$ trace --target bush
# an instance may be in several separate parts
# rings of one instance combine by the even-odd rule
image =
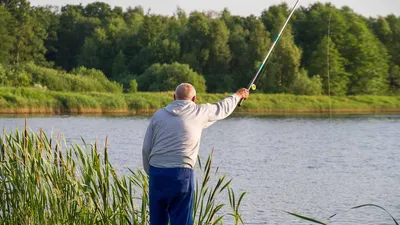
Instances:
[[[400,92],[400,66],[398,66],[396,65],[391,68],[389,76],[390,85],[392,92],[396,93]]]
[[[138,84],[136,80],[137,79],[134,79],[130,81],[129,86],[128,92],[131,93],[136,93],[138,88]]]
[[[207,91],[206,90],[205,80],[204,77],[195,72],[186,64],[180,64],[175,62],[171,64],[160,64],[156,63],[149,67],[143,74],[138,77],[139,90],[144,91],[172,91],[181,83],[189,83],[193,85],[199,93]]]
[[[82,66],[81,67],[75,68],[70,71],[71,74],[74,74],[80,76],[88,77],[92,78],[96,80],[103,81],[108,81],[107,77],[106,77],[102,71],[94,69],[89,69]]]
[[[232,78],[237,76],[230,74],[220,74],[216,73],[218,74],[207,74],[206,77],[207,82],[206,83],[207,87],[207,91],[212,93],[213,92],[220,93],[229,92],[235,89],[235,80]]]
[[[28,63],[26,64],[11,66],[5,70],[6,77],[2,75],[2,67],[0,67],[0,85],[18,87],[27,87],[40,86],[46,89],[56,91],[83,92],[101,92],[122,93],[122,85],[118,84],[119,83],[109,81],[105,75],[101,71],[93,69],[89,69],[81,67],[71,70],[71,74],[65,73],[67,72],[38,66],[32,63]]]
[[[314,76],[310,79],[308,76],[307,71],[303,70],[297,74],[295,79],[291,87],[291,91],[292,90],[294,94],[303,95],[321,95],[322,93],[322,81],[320,77],[318,75]]]
[[[6,71],[2,64],[0,64],[0,86],[6,86],[7,84],[7,80]]]
[[[99,92],[103,92],[122,93],[123,89],[121,85],[114,81],[109,81],[102,71],[94,69],[90,69],[83,67],[79,67],[72,70],[71,73],[76,75],[80,77],[81,81],[85,82],[85,81],[94,86],[96,90],[103,90]],[[94,83],[92,82],[95,81]]]
[[[122,73],[115,77],[113,77],[113,80],[117,81],[120,84],[122,84],[124,91],[129,92],[130,84],[131,81],[135,79],[136,81],[137,76],[129,73]]]
[[[10,82],[13,86],[18,87],[29,87],[32,81],[32,76],[26,72],[27,71],[20,69],[16,69],[18,70],[9,71],[9,72],[7,75],[8,79],[12,82]]]
[[[41,67],[38,66],[32,63],[29,63],[24,65],[21,67],[32,76],[32,82],[34,82],[30,85],[33,86],[39,84],[43,87],[45,87],[50,90],[61,91],[68,91],[72,90],[71,84],[68,81],[65,71],[63,74],[63,72],[52,69]]]

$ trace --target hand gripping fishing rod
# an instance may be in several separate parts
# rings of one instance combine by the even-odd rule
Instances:
[[[250,92],[250,88],[251,89],[255,90],[255,82],[259,76],[261,71],[270,55],[278,41],[285,28],[288,23],[298,4],[300,0],[297,0],[289,15],[279,33],[276,37],[274,41],[265,58],[259,67],[257,72],[256,74],[249,84],[247,88]],[[243,98],[239,101],[238,106],[240,107],[242,104],[244,100]]]

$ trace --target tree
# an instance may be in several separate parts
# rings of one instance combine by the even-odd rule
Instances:
[[[377,36],[382,43],[386,45],[392,42],[392,33],[390,25],[384,17],[380,17],[376,19],[370,19],[370,26],[375,35]]]
[[[209,60],[210,52],[209,47],[208,49],[209,44],[207,41],[209,38],[210,32],[210,28],[207,19],[204,14],[197,12],[192,12],[189,17],[188,21],[186,25],[186,32],[182,36],[181,40],[182,54],[182,62],[190,65],[195,71],[200,73],[204,71],[205,66]]]
[[[139,54],[140,59],[139,61],[141,65],[139,72],[143,71],[147,68],[152,64],[157,63],[172,63],[179,60],[180,52],[180,44],[173,40],[167,39],[169,38],[164,39],[161,37],[153,41],[147,46],[142,49]]]
[[[7,75],[6,71],[7,72],[3,65],[0,62],[0,86],[6,86],[8,83]]]
[[[44,46],[46,49],[45,58],[47,62],[43,62],[40,64],[53,64],[56,59],[57,47],[58,36],[57,35],[57,30],[59,26],[59,15],[57,14],[58,8],[54,6],[46,6],[44,7],[35,7],[34,11],[37,16],[39,23],[43,25],[44,29],[46,29],[47,36],[44,40]]]
[[[395,93],[400,93],[400,66],[396,65],[391,68],[389,76],[390,86],[391,91]]]
[[[15,37],[14,45],[11,51],[12,58],[10,62],[16,63],[28,61],[33,61],[40,62],[44,61],[44,54],[46,53],[46,49],[44,46],[44,41],[47,37],[47,27],[48,23],[41,23],[43,22],[40,18],[41,10],[32,9],[29,2],[25,0],[4,0],[0,2],[0,3],[7,8],[15,20],[13,28],[13,33]]]
[[[95,30],[93,37],[86,38],[86,39],[82,48],[81,52],[77,58],[78,58],[77,63],[79,66],[83,66],[89,68],[95,68],[100,69],[102,66],[102,58],[104,50],[106,39],[106,35],[104,29],[100,28],[99,28]]]
[[[122,51],[120,50],[118,54],[115,57],[113,61],[112,68],[112,77],[115,78],[127,72],[126,62],[125,61],[125,57]]]
[[[137,36],[138,40],[138,44],[143,47],[146,46],[153,41],[156,40],[159,35],[166,29],[167,23],[166,18],[162,16],[158,15],[145,16],[142,26],[141,26]]]
[[[386,43],[385,44],[391,56],[391,63],[394,65],[399,65],[400,67],[400,17],[397,17],[393,14],[386,17],[386,21],[389,23],[390,29],[392,34],[390,39],[391,40]]]
[[[366,21],[355,14],[349,9],[345,7],[342,10],[348,22],[349,27],[347,31],[347,35],[343,38],[346,42],[338,46],[339,51],[348,61],[346,68],[347,72],[351,73],[348,94],[386,94],[388,90],[389,56],[386,49],[382,43],[373,35],[372,31],[368,29]]]
[[[15,40],[15,36],[13,34],[13,26],[16,22],[9,11],[4,6],[0,4],[0,57],[0,63],[8,64],[8,63],[12,61],[12,57],[11,52],[13,49]]]
[[[324,94],[339,95],[345,95],[347,91],[347,87],[349,80],[349,74],[345,70],[345,59],[341,56],[334,43],[329,37],[325,36],[317,47],[316,51],[313,52],[310,60],[309,73],[313,76],[318,75],[321,77],[323,86]],[[329,49],[329,57],[328,54],[328,47]],[[328,59],[329,61],[329,68],[328,65]]]
[[[78,60],[80,57],[81,49],[85,42],[86,38],[91,36],[94,33],[95,29],[99,27],[101,22],[98,18],[87,18],[83,16],[83,7],[80,5],[66,5],[61,8],[60,23],[57,33],[58,38],[57,47],[56,60],[56,64],[67,70],[70,70],[78,65]]]
[[[184,25],[186,24],[188,19],[187,20],[187,15],[185,11],[181,8],[178,6],[174,14],[174,15],[180,23],[180,25]]]
[[[295,79],[296,74],[299,72],[300,64],[300,60],[303,52],[298,48],[294,42],[294,38],[292,34],[291,25],[288,25],[282,34],[273,55],[271,57],[270,61],[266,66],[266,75],[264,79],[260,79],[260,83],[264,84],[264,91],[271,92],[288,92],[292,83]],[[271,34],[271,40],[276,36],[287,18],[288,12],[288,8],[286,4],[282,4],[277,6],[272,6],[266,11],[262,12],[261,18],[264,24]]]
[[[225,23],[228,27],[230,29],[235,25],[234,20],[232,16],[230,10],[229,12],[228,8],[224,8],[220,14],[221,14],[221,18]]]
[[[324,4],[320,3],[316,3],[307,8],[302,7],[297,11],[294,18],[293,29],[295,35],[295,43],[303,50],[301,66],[308,70],[311,63],[311,57],[313,53],[317,48],[323,38],[328,35],[328,28],[330,28],[329,36],[335,44],[341,54],[341,50],[340,46],[347,45],[343,38],[347,35],[348,23],[342,12],[331,4],[330,3]]]
[[[347,94],[384,94],[388,88],[388,66],[389,58],[386,49],[368,28],[365,17],[355,14],[349,7],[344,7],[339,10],[329,4],[316,3],[304,11],[305,15],[301,15],[295,22],[295,30],[298,35],[296,39],[300,46],[304,49],[303,66],[309,70],[312,66],[312,53],[318,50],[316,49],[323,38],[328,32],[328,25],[330,22],[330,37],[336,48],[340,54],[345,60],[344,69],[350,75]]]
[[[131,34],[136,34],[138,33],[141,26],[143,24],[144,18],[143,8],[139,7],[135,7],[134,9],[130,8],[127,9],[123,16],[126,23],[128,27],[131,32]]]
[[[261,59],[250,58],[249,46],[248,42],[250,33],[248,29],[245,30],[240,24],[236,24],[231,30],[228,44],[230,48],[231,55],[232,57],[230,62],[229,69],[230,73],[235,77],[237,84],[244,84],[249,77],[248,74],[254,67],[254,61],[258,61]],[[254,42],[251,44],[258,44],[255,42],[260,42],[261,46],[259,47],[261,48],[265,47],[263,42],[267,42],[267,38],[261,36],[266,32],[262,30],[258,32],[259,36],[253,36],[252,41]],[[253,35],[256,35],[256,30],[252,29]],[[259,25],[263,26],[260,22]]]
[[[265,27],[260,20],[253,16],[249,16],[243,21],[236,21],[240,23],[234,27],[234,32],[230,41],[230,43],[238,44],[231,47],[233,56],[232,61],[235,62],[231,65],[233,73],[235,74],[236,86],[237,88],[249,83],[264,58],[270,44],[269,36],[269,32],[265,31]],[[266,87],[263,86],[261,80],[260,90]],[[239,25],[241,22],[244,25]]]
[[[102,2],[93,2],[95,3],[91,3],[86,6],[83,11],[83,15],[90,18],[91,17],[96,18],[103,22],[104,24],[108,19],[112,18],[114,13],[110,6],[106,3]]]
[[[209,59],[207,66],[207,72],[211,73],[227,71],[229,68],[229,63],[231,59],[230,48],[229,50],[228,42],[230,33],[226,25],[223,20],[217,19],[210,22],[210,37],[209,44],[210,54]]]
[[[181,46],[179,42],[179,37],[182,26],[174,17],[169,18],[161,17],[157,18],[159,19],[154,20],[157,24],[161,19],[163,24],[160,28],[160,32],[156,34],[155,33],[153,38],[149,39],[149,43],[146,43],[139,51],[136,62],[139,65],[135,71],[135,73],[141,73],[154,63],[159,63],[163,64],[166,63],[170,64],[176,61],[179,61],[181,53]],[[148,26],[152,26],[150,23]]]
[[[123,65],[125,67],[121,73],[127,72],[126,60],[123,51],[125,48],[125,42],[124,37],[129,35],[130,31],[122,17],[113,17],[109,18],[106,24],[101,27],[104,33],[100,36],[95,36],[92,38],[96,38],[96,42],[99,46],[100,50],[98,55],[101,64],[98,68],[102,70],[108,77],[114,76],[116,71],[115,72],[114,63],[117,56],[118,58],[118,54],[123,54]],[[120,69],[122,66],[121,62]]]
[[[225,24],[223,20],[217,19],[210,22],[210,34],[208,42],[209,44],[209,59],[206,65],[205,72],[205,78],[206,76],[208,90],[213,92],[217,89],[217,85],[221,83],[220,74],[228,71],[231,58],[230,50],[228,45],[229,35],[229,31]]]
[[[128,93],[136,93],[138,88],[138,84],[136,80],[137,79],[134,79],[129,82],[129,86]]]
[[[144,21],[144,17],[143,8],[139,7],[135,7],[134,9],[128,8],[124,15],[124,19],[128,29],[129,33],[122,37],[121,41],[124,49],[123,50],[126,58],[126,62],[128,70],[133,73],[136,73],[138,65],[137,61],[139,59],[138,55],[142,47],[138,42],[137,36],[142,26]]]
[[[121,55],[123,52],[125,42],[124,37],[129,34],[129,32],[124,20],[120,17],[115,17],[113,18],[108,18],[108,22],[95,30],[91,37],[86,38],[85,43],[82,47],[82,49],[78,59],[78,63],[79,65],[91,68],[96,68],[101,70],[109,77],[115,77],[119,75],[115,73],[125,73],[127,70],[125,56],[124,54],[123,65],[122,65],[121,61],[118,64],[119,69],[116,70],[115,65],[116,59],[121,60]],[[118,71],[123,67],[123,71]],[[120,57],[119,59],[116,58]]]
[[[139,31],[133,40],[137,43],[131,45],[135,52],[134,57],[130,58],[130,71],[136,74],[140,74],[144,72],[150,65],[157,62],[152,51],[154,46],[161,46],[162,38],[160,41],[160,35],[166,31],[167,26],[168,22],[166,18],[160,15],[146,15],[141,26],[140,27]]]

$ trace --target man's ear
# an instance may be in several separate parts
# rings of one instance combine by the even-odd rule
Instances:
[[[176,97],[174,93],[174,100],[176,100]]]
[[[195,102],[196,100],[196,96],[193,96],[192,101]]]

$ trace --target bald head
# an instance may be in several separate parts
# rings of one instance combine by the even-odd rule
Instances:
[[[193,99],[196,95],[196,91],[194,87],[191,84],[187,83],[183,83],[179,85],[178,85],[175,91],[175,99],[178,100],[193,100]]]

